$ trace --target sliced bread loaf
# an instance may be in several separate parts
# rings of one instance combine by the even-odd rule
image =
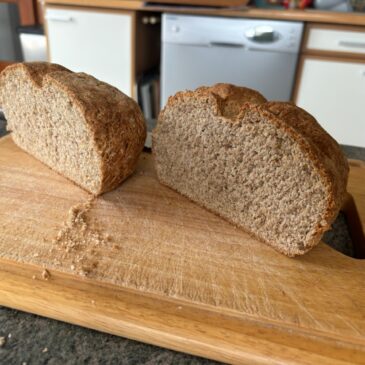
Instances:
[[[255,91],[226,84],[218,84],[212,87],[202,87],[194,91],[180,92],[170,98],[166,106],[160,114],[153,136],[153,150],[158,178],[164,184],[174,189],[204,207],[228,220],[289,257],[305,253],[318,243],[337,215],[345,196],[348,171],[348,164],[338,145],[320,126],[310,114],[290,103],[278,102],[266,102],[265,98]]]
[[[139,156],[143,148],[146,135],[146,129],[143,116],[136,102],[115,88],[84,73],[74,73],[61,66],[54,64],[37,62],[17,64],[6,68],[0,75],[0,103],[8,122],[8,128],[12,133],[12,137],[17,145],[53,169],[93,194],[97,195],[115,188],[134,171]]]

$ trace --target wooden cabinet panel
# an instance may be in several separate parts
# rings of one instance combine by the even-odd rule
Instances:
[[[36,18],[38,24],[43,24],[44,22],[44,15],[43,11],[44,3],[42,0],[33,0],[34,2],[34,6]]]
[[[210,6],[225,7],[240,6],[244,6],[248,4],[249,0],[151,0],[148,2],[155,3],[162,3],[173,4],[193,6]]]

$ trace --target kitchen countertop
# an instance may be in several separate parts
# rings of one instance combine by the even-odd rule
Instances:
[[[19,365],[23,364],[32,365],[46,364],[50,365],[93,364],[115,364],[130,365],[135,364],[188,365],[212,365],[220,363],[142,343],[53,320],[7,308],[0,306],[0,339],[5,336],[5,344],[0,347],[0,364]]]
[[[94,364],[104,363],[109,364],[203,364],[219,364],[212,361],[123,338],[72,325],[3,307],[0,307],[0,363],[13,364]],[[328,233],[325,239],[333,246],[338,246],[338,242],[349,242],[349,237],[344,216],[340,215],[335,224],[333,231]],[[365,148],[343,147],[344,151],[350,158],[365,159]],[[0,119],[0,137],[5,134],[5,122]],[[342,251],[348,251],[346,247],[342,247]]]
[[[146,11],[167,12],[189,14],[193,14],[217,16],[222,16],[283,20],[312,22],[351,25],[360,25],[365,26],[365,14],[360,12],[340,12],[326,11],[314,9],[299,10],[295,9],[291,10],[281,9],[267,9],[244,6],[242,7],[229,8],[201,7],[153,4],[143,2],[136,0],[45,0],[46,5],[64,5],[114,9]]]

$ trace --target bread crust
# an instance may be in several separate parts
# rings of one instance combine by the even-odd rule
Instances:
[[[346,191],[349,169],[347,160],[343,154],[339,145],[319,124],[312,115],[292,103],[278,102],[267,102],[262,107],[277,118],[271,122],[281,124],[282,128],[294,139],[296,140],[302,150],[309,158],[317,170],[329,192],[327,200],[327,209],[324,217],[323,222],[319,222],[315,234],[305,247],[305,252],[307,251],[318,243],[324,232],[328,230],[335,219],[346,197]]]
[[[266,241],[259,237],[247,227],[241,227],[252,236],[273,247],[280,252],[288,256],[302,255],[318,244],[324,232],[328,230],[335,219],[341,207],[346,196],[346,190],[349,168],[347,160],[344,156],[338,144],[318,123],[309,113],[289,102],[268,102],[259,92],[249,89],[227,84],[217,84],[211,87],[201,87],[193,91],[180,92],[169,98],[167,104],[157,120],[162,120],[165,110],[181,103],[187,102],[191,99],[202,98],[209,104],[214,115],[222,117],[224,121],[231,124],[239,122],[246,112],[256,113],[280,129],[297,143],[302,152],[309,158],[321,179],[328,192],[327,201],[327,208],[322,221],[318,223],[312,238],[300,247],[293,248],[289,251],[271,242]],[[153,136],[152,148],[154,152],[155,137]],[[166,182],[159,178],[163,184],[173,188]],[[230,111],[226,112],[226,106],[230,104]],[[212,212],[218,215],[218,212]]]
[[[74,73],[62,66],[43,62],[13,64],[6,68],[1,75],[0,80],[4,80],[6,75],[21,67],[28,76],[34,86],[40,88],[47,83],[54,84],[68,95],[71,101],[80,111],[84,118],[95,148],[100,158],[101,185],[98,191],[91,191],[95,196],[115,188],[134,171],[140,154],[143,149],[146,136],[146,127],[143,115],[137,103],[114,87],[98,80],[91,76],[83,73]]]

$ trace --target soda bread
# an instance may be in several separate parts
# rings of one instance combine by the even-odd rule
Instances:
[[[115,188],[134,171],[139,156],[143,148],[146,135],[146,129],[143,116],[136,102],[115,88],[84,73],[74,73],[59,65],[39,62],[16,64],[8,67],[0,74],[0,105],[3,109],[8,122],[8,129],[12,131],[12,138],[17,145],[59,173],[63,175],[91,193],[97,195]]]
[[[323,234],[335,219],[345,196],[348,173],[348,164],[337,143],[321,127],[310,114],[290,103],[278,102],[267,102],[264,97],[255,91],[226,84],[218,84],[212,87],[201,87],[194,91],[180,92],[171,97],[160,115],[153,136],[153,150],[158,178],[161,182],[189,198],[193,201],[226,219],[286,255],[291,256],[304,254],[319,242]]]

